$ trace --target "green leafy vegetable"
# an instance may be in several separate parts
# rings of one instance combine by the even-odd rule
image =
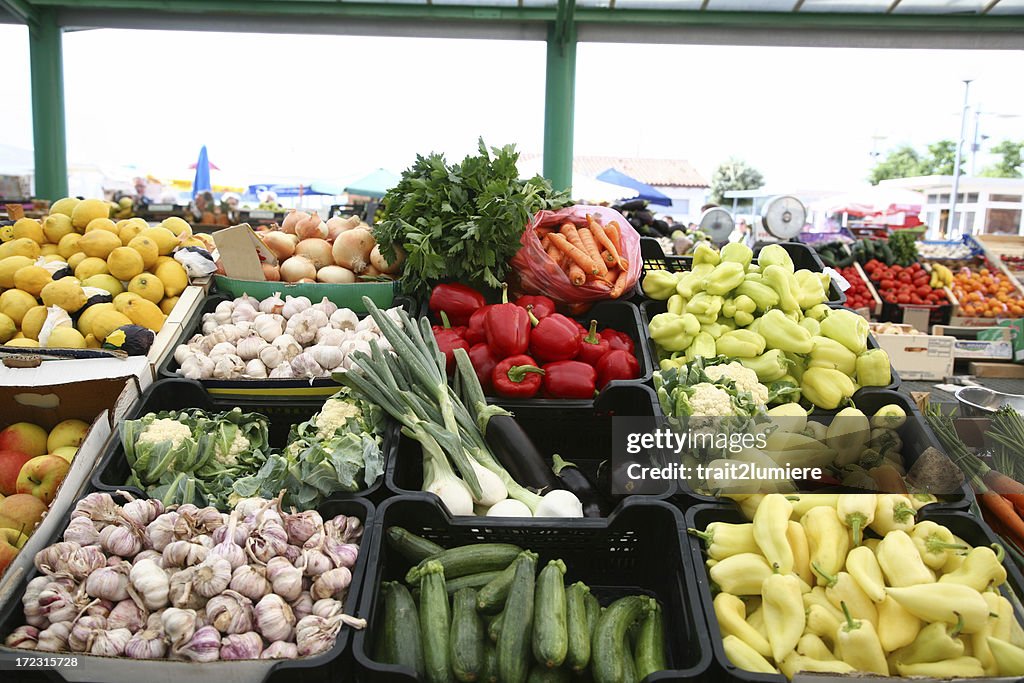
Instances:
[[[435,153],[417,158],[414,164],[404,172],[401,181],[384,196],[382,219],[374,228],[374,235],[386,260],[393,260],[395,244],[408,254],[400,279],[406,293],[425,294],[432,281],[449,278],[475,286],[499,287],[509,270],[509,262],[520,248],[520,237],[531,217],[539,210],[560,208],[571,203],[568,193],[554,191],[547,180],[539,176],[524,181],[519,179],[516,164],[518,157],[513,145],[488,150],[481,138],[478,156],[469,155],[459,164],[448,165],[443,155]]]

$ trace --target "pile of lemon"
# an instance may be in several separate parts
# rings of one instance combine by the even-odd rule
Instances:
[[[154,228],[139,217],[113,221],[117,206],[103,200],[67,198],[55,202],[44,220],[24,218],[0,229],[0,344],[11,346],[40,347],[40,334],[54,306],[66,311],[71,320],[50,329],[45,337],[47,348],[99,348],[110,333],[126,325],[138,325],[157,332],[189,283],[185,269],[171,255],[175,248],[193,246],[210,249],[203,236],[193,236],[190,224],[179,218],[169,218]]]

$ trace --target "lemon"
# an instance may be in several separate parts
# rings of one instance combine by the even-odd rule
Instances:
[[[100,218],[109,218],[109,204],[103,200],[97,199],[86,199],[77,203],[72,210],[71,217],[74,228],[80,232],[84,231],[91,221]]]
[[[6,343],[7,346],[16,347],[35,348],[39,348],[39,344],[38,341],[26,338],[19,338],[15,339],[12,339]]]
[[[59,259],[63,261],[63,257],[60,256],[58,246],[55,244],[43,244],[40,248],[40,255],[44,257],[56,256]]]
[[[161,312],[165,315],[169,315],[172,310],[179,300],[178,295],[173,297],[167,297],[162,300],[159,305]]]
[[[166,228],[160,227],[151,227],[140,232],[141,236],[149,237],[157,244],[160,255],[169,255],[179,243],[178,238],[171,231]]]
[[[117,311],[124,313],[127,307],[129,301],[142,298],[140,295],[130,291],[126,291],[115,296],[113,300],[113,305]]]
[[[108,264],[104,259],[96,257],[86,257],[79,262],[74,268],[75,276],[80,280],[84,280],[98,274],[110,274]],[[69,259],[69,266],[72,265]]]
[[[21,322],[21,331],[24,336],[31,339],[37,340],[42,327],[48,315],[48,311],[45,306],[39,305],[28,310],[25,314]]]
[[[68,197],[55,201],[50,207],[50,215],[61,214],[71,218],[74,208],[81,200],[74,197]]]
[[[159,256],[154,266],[158,267],[165,263],[175,261],[174,257],[168,256]]]
[[[146,269],[154,268],[158,263],[160,258],[159,245],[150,237],[139,235],[130,240],[127,246],[139,252],[143,260]]]
[[[111,275],[122,281],[128,281],[143,272],[145,267],[144,261],[142,256],[137,250],[127,247],[122,246],[114,249],[107,258],[107,263]]]
[[[46,241],[53,244],[57,244],[66,236],[75,233],[70,217],[60,213],[52,214],[43,221],[42,228]]]
[[[50,272],[41,266],[31,265],[22,268],[15,272],[14,277],[14,283],[16,288],[24,291],[30,294],[34,297],[39,297],[43,287],[53,281]]]
[[[143,298],[136,298],[128,301],[124,308],[123,312],[134,324],[142,326],[155,332],[160,330],[163,325],[166,316],[162,313],[157,305]]]
[[[86,227],[84,231],[86,234],[97,230],[104,230],[118,236],[118,230],[114,222],[108,218],[98,218],[91,221]]]
[[[188,280],[187,273],[183,266],[175,260],[171,262],[166,262],[157,267],[154,273],[163,283],[165,296],[171,297],[180,295],[188,285]]]
[[[112,232],[102,229],[98,229],[85,233],[78,242],[78,247],[88,256],[106,259],[115,248],[122,246],[119,237]]]
[[[112,275],[108,274],[96,274],[82,280],[83,287],[89,287],[98,288],[108,292],[112,296],[116,296],[122,293],[124,289],[120,280]]]
[[[149,227],[147,222],[140,218],[132,218],[124,220],[119,223],[119,236],[124,246],[128,246],[129,242],[137,236],[141,232]]]
[[[148,272],[135,276],[128,285],[128,291],[137,294],[147,300],[157,305],[164,297],[164,286],[161,280],[154,275]]]
[[[0,245],[0,259],[16,255],[25,256],[35,260],[40,254],[40,244],[29,238],[16,238]]]
[[[86,348],[91,349],[98,349],[103,347],[101,343],[93,334],[89,334],[85,336],[85,340]]]
[[[61,238],[58,243],[58,253],[65,258],[68,259],[73,255],[77,253],[81,253],[78,243],[82,236],[79,234],[73,232]]]
[[[0,243],[7,242],[14,239],[14,229],[13,224],[11,225],[0,226]]]
[[[125,315],[115,310],[104,310],[97,314],[91,321],[91,334],[98,340],[103,341],[111,332],[124,325],[129,325],[134,323]]]
[[[0,313],[0,344],[2,344],[13,338],[18,331],[17,326],[14,322],[8,315]]]
[[[40,296],[45,306],[57,306],[70,313],[75,313],[85,305],[87,298],[79,281],[72,277],[67,277],[48,284],[43,288]]]
[[[161,227],[166,229],[179,238],[187,238],[193,234],[191,225],[180,217],[172,216],[162,220]]]
[[[67,258],[68,266],[74,271],[82,262],[91,257],[87,257],[84,253],[80,251]],[[104,266],[102,267],[106,268],[106,262],[102,259],[97,259],[103,262]]]
[[[21,218],[15,222],[13,234],[15,239],[24,238],[30,239],[38,244],[43,244],[46,240],[42,226],[38,220],[27,218]]]
[[[14,274],[20,269],[34,264],[34,260],[25,256],[10,256],[0,260],[0,289],[10,289],[15,287]]]
[[[46,347],[51,348],[67,348],[82,349],[86,348],[86,341],[84,336],[77,330],[71,326],[63,325],[53,329],[47,340]]]
[[[25,315],[30,309],[38,305],[36,299],[31,295],[26,292],[16,289],[10,289],[0,294],[0,312],[11,318],[16,324],[20,326]]]
[[[101,313],[105,311],[117,311],[113,303],[99,303],[88,307],[82,312],[77,321],[77,328],[81,333],[87,337],[92,333],[92,321]]]

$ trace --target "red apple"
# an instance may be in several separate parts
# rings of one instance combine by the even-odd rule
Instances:
[[[6,496],[11,495],[17,492],[17,480],[22,467],[34,457],[18,451],[8,450],[0,450],[0,494]]]
[[[21,452],[34,457],[48,453],[47,444],[48,433],[42,428],[32,423],[20,422],[11,425],[0,431],[0,450],[12,450]]]
[[[70,467],[69,462],[60,456],[47,454],[38,456],[28,461],[22,468],[17,481],[17,493],[27,493],[35,496],[48,505],[52,502]]]
[[[29,494],[17,494],[7,497],[0,501],[0,527],[14,529],[26,534],[30,534],[47,510],[47,505],[39,499]]]
[[[19,551],[19,549],[9,543],[4,535],[0,535],[0,576],[2,576],[6,569],[16,557]]]

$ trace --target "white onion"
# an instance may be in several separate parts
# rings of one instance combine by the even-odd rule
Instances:
[[[296,225],[301,221],[308,219],[309,215],[307,212],[297,210],[293,210],[286,215],[281,225],[281,229],[284,233],[295,234],[296,230]]]
[[[280,273],[284,281],[294,283],[306,278],[314,278],[316,275],[316,268],[311,260],[303,256],[293,256],[285,261],[280,268]]]
[[[327,237],[328,233],[328,227],[319,219],[321,218],[314,211],[308,218],[299,221],[296,225],[296,234],[300,240],[316,238],[323,239]]]
[[[308,238],[300,241],[296,247],[295,252],[295,256],[304,256],[311,261],[316,269],[319,269],[329,265],[334,265],[334,261],[331,244],[321,238]]]
[[[279,261],[283,261],[290,257],[294,254],[297,242],[296,237],[279,231],[271,231],[263,234],[263,242]]]
[[[401,266],[405,257],[405,253],[399,246],[395,245],[395,262],[391,264],[388,263],[380,252],[380,244],[374,246],[370,254],[370,263],[372,267],[384,274],[393,274],[397,272]]]
[[[370,231],[363,228],[356,228],[341,233],[335,240],[332,251],[334,260],[337,265],[347,268],[355,273],[363,273],[369,265],[370,254],[376,243]]]
[[[279,266],[272,265],[264,262],[262,265],[264,276],[267,281],[280,281],[281,278]]]
[[[317,273],[317,280],[324,283],[340,284],[353,283],[356,281],[356,275],[349,269],[334,265],[330,265],[319,269]]]

